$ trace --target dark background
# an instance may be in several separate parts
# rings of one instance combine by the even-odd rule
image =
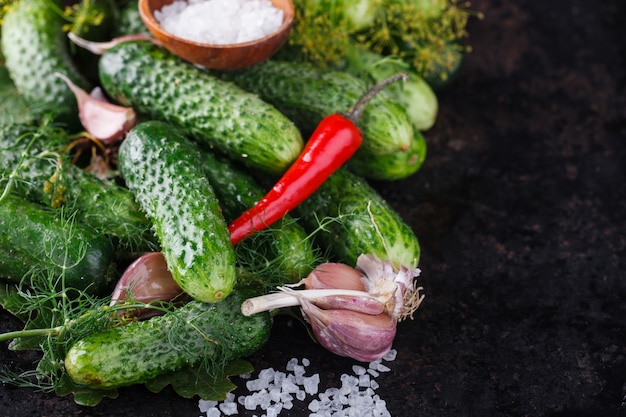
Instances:
[[[413,321],[401,322],[396,340],[397,359],[389,364],[393,370],[377,378],[380,394],[393,417],[460,416],[626,416],[626,191],[624,165],[626,161],[626,1],[577,0],[516,1],[476,0],[471,7],[484,13],[484,20],[473,19],[469,27],[473,51],[467,58],[458,80],[440,96],[440,112],[436,126],[426,134],[430,151],[423,167],[415,176],[392,184],[374,184],[415,230],[423,246],[421,266],[426,299]],[[183,400],[168,389],[154,395],[142,387],[122,389],[117,400],[105,400],[95,408],[76,406],[72,399],[2,386],[0,390],[0,416],[200,416],[196,400]],[[319,372],[324,385],[337,386],[342,372],[351,372],[352,361],[331,355],[311,343],[299,325],[280,318],[268,345],[249,359],[259,369],[270,366],[281,370],[290,357],[307,357],[313,362],[308,372]],[[6,343],[0,352],[2,362],[21,363],[30,358],[6,350]],[[18,327],[5,312],[0,314],[1,331]],[[280,416],[307,416],[306,402]]]

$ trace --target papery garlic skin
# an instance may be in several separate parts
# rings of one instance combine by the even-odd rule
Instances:
[[[390,299],[387,308],[389,314],[397,320],[405,313],[405,308],[404,301],[408,291],[416,291],[415,280],[421,273],[420,268],[410,268],[402,265],[399,270],[394,267],[391,262],[381,260],[374,254],[363,254],[358,257],[357,262],[356,269],[362,272],[366,278],[364,283],[367,291],[372,294],[381,295],[387,295]]]

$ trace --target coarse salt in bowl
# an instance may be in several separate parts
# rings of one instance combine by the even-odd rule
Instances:
[[[261,62],[275,54],[285,43],[292,25],[294,16],[294,6],[290,0],[139,0],[139,9],[141,17],[148,29],[163,46],[174,54],[188,61],[208,68],[226,70],[242,69]]]

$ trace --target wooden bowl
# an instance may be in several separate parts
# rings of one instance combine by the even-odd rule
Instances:
[[[158,11],[165,5],[171,4],[175,0],[139,0],[139,12],[144,23],[155,38],[168,50],[174,54],[188,61],[211,69],[232,70],[245,68],[263,61],[275,54],[285,43],[293,23],[294,15],[294,6],[291,0],[271,0],[274,6],[283,10],[283,23],[276,32],[263,38],[248,42],[236,44],[207,44],[181,38],[165,31],[159,24],[152,11]]]

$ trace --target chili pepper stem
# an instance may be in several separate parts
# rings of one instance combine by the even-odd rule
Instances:
[[[374,85],[363,95],[360,98],[347,112],[344,116],[357,125],[361,117],[364,110],[373,97],[389,85],[400,80],[404,81],[408,81],[409,77],[407,73],[398,73],[382,80]]]

